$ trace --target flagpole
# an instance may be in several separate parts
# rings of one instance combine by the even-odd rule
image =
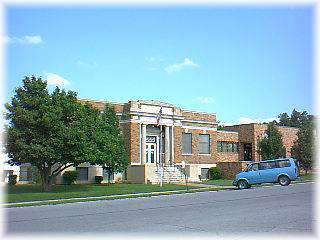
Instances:
[[[160,171],[160,187],[164,186],[163,185],[163,169],[162,152],[163,152],[162,147],[163,149],[162,142],[162,127],[161,123],[162,107],[161,105],[158,115],[158,119],[157,120],[160,130],[160,137],[159,144],[160,146],[159,145],[160,152],[159,157],[160,169],[159,167]]]
[[[162,147],[162,126],[160,123],[160,167],[161,171],[160,180],[160,187],[164,186],[163,185],[163,173],[162,154],[163,150],[162,149],[163,145]]]

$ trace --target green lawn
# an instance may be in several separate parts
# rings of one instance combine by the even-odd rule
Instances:
[[[225,179],[220,179],[216,180],[207,180],[202,182],[205,184],[207,184],[219,186],[232,186],[232,184],[233,180]]]
[[[301,182],[306,181],[311,181],[316,180],[316,178],[315,173],[307,173],[309,174],[301,175],[299,180],[297,181],[303,181]]]
[[[57,185],[53,186],[52,191],[47,193],[48,192],[41,192],[41,186],[34,184],[28,184],[22,185],[8,186],[5,201],[11,203],[18,202],[55,199],[94,196],[137,193],[150,192],[166,191],[175,190],[182,190],[186,187],[182,185],[170,184],[164,184],[162,188],[158,185],[144,184],[113,184],[109,185],[105,184],[98,185],[92,184],[80,184],[67,186],[63,185]]]

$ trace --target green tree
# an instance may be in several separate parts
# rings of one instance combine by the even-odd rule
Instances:
[[[258,153],[261,155],[262,159],[273,159],[283,157],[287,156],[286,155],[286,150],[284,146],[283,145],[282,138],[281,134],[277,128],[276,124],[274,122],[270,122],[272,123],[269,123],[267,129],[265,133],[265,137],[261,139],[258,143]]]
[[[109,122],[110,115],[102,114],[96,109],[78,102],[75,92],[61,90],[57,88],[50,94],[47,89],[47,82],[33,76],[23,78],[23,86],[16,89],[16,93],[12,98],[11,103],[6,104],[7,112],[6,117],[9,123],[6,127],[7,142],[5,148],[9,158],[9,163],[17,165],[24,163],[30,163],[37,168],[41,176],[42,188],[45,191],[50,191],[54,178],[65,169],[71,166],[76,166],[81,163],[86,162],[93,164],[106,164],[119,160],[120,155],[115,159],[116,145],[122,150],[122,143],[118,138],[120,137],[111,135],[117,130],[111,129]],[[126,160],[121,160],[121,164],[123,170]],[[112,118],[110,122],[114,121]]]
[[[222,125],[218,124],[217,129],[218,130],[224,130],[224,125]]]
[[[301,113],[295,109],[294,108],[291,114],[290,120],[291,124],[290,122],[291,127],[299,127],[300,125],[300,119]]]
[[[281,113],[281,115],[280,113],[278,117],[279,119],[279,125],[282,126],[291,126],[291,119],[287,113]]]
[[[301,167],[307,172],[312,169],[313,162],[314,144],[314,125],[312,121],[306,121],[300,128],[298,134],[298,138],[296,142],[294,144],[291,149],[291,155],[298,161],[299,165],[299,167]]]
[[[294,108],[290,116],[286,113],[282,113],[278,115],[279,121],[279,125],[282,126],[296,127],[298,128],[307,122],[308,122],[312,121],[313,117],[312,115],[311,115],[307,113],[309,112],[305,111],[300,112],[295,109]]]
[[[129,159],[125,150],[123,137],[119,127],[119,120],[116,114],[114,109],[111,105],[107,103],[103,112],[100,116],[101,123],[99,128],[95,130],[95,136],[96,146],[98,146],[96,150],[97,158],[96,164],[103,166],[107,170],[109,174],[109,178],[113,173],[125,171],[129,163]],[[108,178],[108,182],[111,180]],[[109,154],[104,154],[107,152]]]

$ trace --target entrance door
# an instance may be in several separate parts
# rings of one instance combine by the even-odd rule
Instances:
[[[155,163],[157,159],[156,158],[156,143],[146,143],[146,162],[149,163]]]
[[[247,161],[252,161],[252,144],[250,143],[246,143],[243,145],[244,153],[244,160]]]

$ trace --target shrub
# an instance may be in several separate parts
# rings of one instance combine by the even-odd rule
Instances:
[[[103,176],[95,176],[95,183],[97,184],[101,184],[101,183],[103,180]]]
[[[66,171],[63,173],[63,177],[64,183],[70,185],[76,181],[77,177],[77,172],[75,171]]]
[[[16,184],[17,182],[17,175],[9,175],[8,178],[8,184],[12,186]]]
[[[213,168],[210,168],[208,173],[209,175],[209,179],[214,180],[223,178],[222,177],[222,172],[220,168],[216,167],[211,167]]]

